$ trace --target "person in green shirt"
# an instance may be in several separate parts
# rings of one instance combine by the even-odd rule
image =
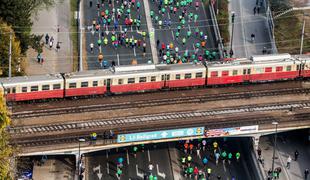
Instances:
[[[240,153],[238,152],[237,151],[236,156],[237,161],[239,161],[240,157]]]
[[[228,163],[230,164],[232,159],[232,155],[233,157],[232,153],[229,153],[228,156]]]

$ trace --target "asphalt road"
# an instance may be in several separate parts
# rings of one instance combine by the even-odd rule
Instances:
[[[135,7],[131,6],[130,11],[131,9],[130,17],[134,19],[140,15],[141,19],[141,26],[139,30],[135,25],[127,27],[127,37],[130,38],[139,39],[146,43],[146,52],[144,55],[142,46],[133,48],[121,45],[116,48],[112,45],[111,40],[112,32],[114,28],[114,21],[112,20],[110,25],[106,27],[101,26],[99,31],[97,33],[92,25],[93,19],[100,23],[102,20],[100,12],[107,10],[107,8],[111,14],[113,8],[120,9],[121,5],[121,1],[113,0],[110,6],[107,0],[104,1],[104,5],[98,9],[96,5],[97,1],[93,0],[93,4],[91,8],[88,1],[84,1],[84,22],[86,42],[85,46],[86,50],[88,69],[98,69],[102,68],[98,60],[98,55],[101,51],[105,60],[109,62],[115,61],[116,65],[125,65],[130,64],[133,59],[137,60],[138,64],[146,63],[150,61],[153,62],[152,57],[150,43],[148,36],[148,32],[144,5],[143,1],[139,0],[141,6],[138,12],[136,5]],[[149,0],[150,10],[155,11],[155,16],[159,16],[159,19],[163,21],[170,19],[171,23],[171,27],[159,27],[158,22],[157,24],[153,18],[151,27],[153,27],[155,36],[155,42],[158,38],[161,43],[169,44],[171,41],[174,45],[174,47],[178,47],[180,53],[184,53],[187,49],[191,56],[197,48],[196,49],[195,44],[200,43],[203,38],[194,34],[197,27],[202,33],[208,37],[206,44],[206,48],[198,48],[197,55],[204,54],[204,50],[215,51],[215,40],[213,34],[213,29],[209,15],[201,1],[198,1],[200,6],[196,9],[194,4],[186,6],[188,14],[192,13],[200,15],[195,23],[193,17],[190,22],[188,15],[185,15],[186,24],[181,29],[179,38],[176,39],[175,35],[177,28],[180,24],[179,17],[182,13],[181,7],[175,14],[169,12],[168,5],[166,8],[166,13],[163,15],[158,13],[158,1]],[[124,15],[122,15],[118,22],[118,27],[114,32],[118,35],[126,28]],[[187,31],[191,31],[192,35],[187,40],[186,44],[182,46],[182,38],[186,36]],[[100,47],[96,44],[98,39],[102,39],[102,44]],[[147,37],[144,39],[141,34],[142,31],[147,32]],[[90,43],[94,43],[94,51],[91,53]],[[108,44],[104,45],[103,41],[106,36],[108,40]],[[159,57],[159,64],[162,59]]]
[[[162,5],[161,7],[166,9],[164,14],[158,9],[160,2],[158,1],[149,0],[150,8],[154,13],[154,17],[152,21],[155,32],[155,41],[159,40],[160,42],[159,46],[157,47],[158,51],[161,47],[161,44],[169,45],[172,42],[174,46],[179,48],[179,54],[183,54],[187,49],[191,55],[193,54],[197,48],[195,46],[196,43],[200,43],[203,39],[200,35],[196,36],[195,32],[196,28],[205,35],[207,35],[206,48],[199,48],[198,54],[204,54],[204,50],[215,51],[215,40],[212,33],[213,26],[212,28],[211,20],[206,11],[205,7],[201,1],[197,1],[199,5],[197,9],[195,6],[195,1],[193,1],[192,5],[186,5],[185,23],[183,27],[178,17],[183,14],[182,13],[183,8],[179,8],[175,13],[170,11],[170,6],[166,6]],[[194,22],[194,16],[190,21],[189,14],[192,13],[198,15],[198,19]],[[178,38],[176,37],[177,27],[181,26],[180,34]],[[182,42],[183,37],[186,37],[186,42],[184,46]],[[165,21],[169,22],[170,19],[171,25],[169,26],[165,25]],[[191,30],[191,34],[189,38],[187,38],[187,32]],[[160,26],[158,22],[161,20],[164,24]],[[164,59],[159,57],[159,63]],[[158,21],[154,20],[157,15],[158,17]],[[172,7],[176,7],[175,3]]]
[[[143,174],[149,174],[148,165],[151,163],[154,167],[152,174],[157,176],[160,179],[167,179],[171,180],[175,177],[172,171],[172,164],[177,165],[171,162],[180,162],[181,157],[185,156],[178,142],[170,142],[169,149],[167,143],[145,145],[144,152],[139,149],[136,158],[134,157],[132,147],[130,147],[115,149],[93,153],[87,155],[89,167],[88,167],[88,179],[94,180],[98,179],[99,167],[100,164],[100,173],[102,173],[102,179],[117,179],[116,174],[116,165],[119,157],[124,158],[122,179],[140,180],[144,178]],[[241,146],[242,142],[240,139],[234,138],[227,139],[224,143],[223,138],[219,138],[217,139],[209,139],[209,143],[212,148],[212,142],[217,141],[219,144],[221,151],[232,152],[234,157],[231,163],[232,164],[224,163],[220,160],[218,165],[215,164],[215,159],[213,154],[213,150],[209,149],[205,151],[201,151],[201,157],[207,156],[209,160],[207,167],[212,168],[211,178],[215,179],[219,174],[223,180],[230,180],[233,176],[239,180],[249,180],[253,179],[251,168],[249,168],[251,162],[248,160],[251,159],[248,147]],[[193,167],[197,166],[200,169],[206,171],[202,163],[202,160],[197,155],[195,150],[192,154],[193,159],[192,164]],[[172,148],[176,148],[176,156],[172,156],[169,152]],[[235,155],[236,151],[241,153],[241,157],[239,161],[236,160]],[[181,168],[181,163],[179,163],[179,167],[181,174],[181,179],[191,179],[184,177]]]
[[[105,28],[101,25],[99,32],[96,32],[92,25],[93,19],[102,24],[101,12],[107,10],[112,14],[113,7],[116,9],[120,9],[121,5],[121,1],[117,1],[113,0],[110,7],[107,0],[104,1],[104,6],[100,5],[100,9],[97,8],[96,1],[93,0],[93,4],[91,8],[88,1],[84,1],[84,16],[85,21],[84,23],[86,35],[86,41],[87,59],[88,69],[101,69],[100,65],[97,59],[99,52],[102,52],[104,56],[104,60],[107,60],[110,65],[112,61],[115,61],[116,65],[123,65],[130,64],[133,59],[137,60],[139,64],[142,63],[146,63],[152,59],[151,54],[149,38],[145,38],[146,46],[146,54],[147,55],[143,56],[143,50],[142,46],[133,48],[124,45],[120,45],[116,48],[114,48],[111,41],[112,33],[114,26],[114,21],[112,20],[110,25]],[[141,17],[141,25],[139,31],[136,25],[126,27],[125,22],[125,17],[124,13],[118,21],[118,26],[115,32],[117,38],[127,27],[127,37],[137,39],[144,41],[142,36],[140,32],[144,31],[147,32],[147,28],[146,23],[143,1],[140,1],[141,5],[140,9],[141,10],[137,11],[137,6],[131,6],[130,8],[131,12],[129,17],[133,18],[138,18],[139,14]],[[94,51],[92,54],[90,48],[90,43],[94,43]],[[102,39],[102,44],[100,48],[97,44],[97,40]],[[103,41],[106,36],[108,40],[108,44],[104,45]],[[114,17],[117,17],[116,13],[114,13]]]
[[[116,173],[118,158],[124,158],[123,167],[123,173],[121,179],[139,180],[144,178],[144,175],[149,173],[148,165],[151,163],[154,167],[152,174],[157,176],[159,180],[160,179],[173,179],[167,146],[167,144],[158,144],[154,145],[146,145],[143,153],[140,148],[135,158],[133,152],[132,147],[125,148],[113,149],[106,151],[102,151],[94,153],[87,155],[88,161],[90,164],[88,168],[89,175],[88,178],[94,180],[98,179],[99,167],[100,165],[100,171],[104,180],[117,179]]]

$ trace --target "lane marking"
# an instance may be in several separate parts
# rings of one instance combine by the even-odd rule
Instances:
[[[150,155],[150,151],[148,150],[147,150],[149,163],[151,160]]]
[[[163,173],[159,172],[159,165],[157,164],[156,163],[157,171],[158,176],[161,176],[164,180],[166,176],[167,175],[163,172],[161,172]]]
[[[119,67],[120,63],[119,54],[117,54],[118,65]]]
[[[189,23],[188,25],[189,31],[191,31],[191,27]]]
[[[136,173],[138,177],[143,178],[144,178],[144,177],[143,173],[139,173],[138,166],[136,163]]]
[[[106,159],[108,159],[108,151],[106,151]]]
[[[173,30],[171,30],[173,40],[175,40],[175,38]]]
[[[136,58],[136,50],[134,46],[133,51],[134,51],[134,55]],[[134,37],[132,36],[133,41],[134,41]],[[131,28],[132,30],[132,27]]]
[[[128,148],[126,151],[127,161],[128,166],[130,164],[129,159]]]
[[[107,161],[107,174],[109,174],[109,163]]]

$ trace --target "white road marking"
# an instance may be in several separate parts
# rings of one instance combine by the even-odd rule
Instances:
[[[133,51],[134,51],[134,55],[136,58],[136,50],[134,46]],[[133,41],[134,41],[134,37],[132,36]],[[131,28],[132,30],[132,27]]]
[[[224,172],[226,172],[226,168],[225,163],[223,163]],[[222,161],[224,162],[224,160]]]
[[[138,166],[136,163],[136,172],[138,177],[143,178],[144,178],[143,173],[139,173]]]
[[[107,174],[109,174],[109,163],[107,161]]]
[[[103,175],[101,172],[101,168],[100,170],[101,166],[100,163],[98,166],[93,168],[93,172],[94,172],[98,171],[97,176],[99,180],[101,180],[101,179]]]
[[[147,150],[148,156],[149,163],[151,161],[150,152],[151,151]]]
[[[190,24],[189,23],[188,26],[190,32],[191,30]]]
[[[120,27],[120,32],[122,32],[122,25],[118,26]]]
[[[108,159],[108,151],[106,151],[106,159]]]
[[[119,54],[117,54],[118,67],[120,64]]]
[[[173,30],[171,30],[173,40],[175,40],[175,38]]]
[[[126,153],[127,159],[127,164],[129,165],[130,164],[129,159],[129,154],[127,149]]]
[[[164,172],[163,173],[159,172],[159,167],[157,163],[156,165],[157,169],[157,173],[159,177],[160,175],[164,180],[166,176]]]

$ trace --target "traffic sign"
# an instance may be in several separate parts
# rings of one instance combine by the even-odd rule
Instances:
[[[117,142],[119,143],[132,142],[143,141],[154,140],[163,139],[178,138],[183,137],[196,136],[203,135],[204,133],[204,127],[195,127],[191,128],[176,129],[157,131],[143,132],[139,133],[123,134],[119,134],[117,137]]]

